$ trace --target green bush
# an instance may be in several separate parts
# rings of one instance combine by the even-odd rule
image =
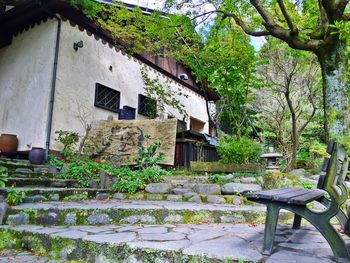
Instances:
[[[85,157],[81,156],[77,156],[72,159],[70,163],[65,165],[65,166],[60,174],[63,178],[68,179],[76,179],[81,186],[85,187],[89,186],[89,183],[93,181],[99,183],[100,179],[99,175],[102,170],[105,170],[106,167],[107,166],[93,161]]]
[[[317,141],[313,141],[311,145],[310,146],[310,153],[312,153],[317,157],[330,157],[330,155],[326,152],[327,148],[327,145],[324,144]]]
[[[208,182],[211,183],[223,185],[227,183],[228,183],[232,182],[232,179],[227,179],[229,178],[224,177],[224,175],[220,174],[212,174],[214,175],[210,175],[208,179]]]
[[[143,146],[144,145],[138,146],[138,156],[134,159],[136,164],[137,165],[135,165],[138,169],[143,170],[147,168],[153,167],[159,164],[163,161],[165,157],[163,153],[158,153],[157,151],[162,145],[161,141],[158,138],[154,143],[147,147]],[[151,136],[146,134],[144,137],[146,142],[150,140],[151,140]]]
[[[115,169],[112,175],[118,178],[118,181],[111,188],[119,192],[129,193],[133,193],[144,189],[146,185],[152,183],[156,183],[160,181],[162,176],[168,176],[170,173],[160,168],[153,167],[144,169],[143,171],[133,171],[128,167],[124,167],[120,169]]]
[[[227,136],[223,136],[225,137],[220,138],[219,143],[217,149],[220,156],[220,162],[227,164],[232,163],[237,164],[258,163],[260,159],[262,152],[262,148],[260,144],[255,141],[248,138],[244,136],[240,138],[238,138]]]
[[[303,187],[299,179],[291,175],[285,173],[277,172],[273,172],[264,176],[264,180],[262,186],[264,190],[281,188],[284,187],[297,187],[301,188]]]
[[[11,187],[7,192],[7,198],[6,196],[7,201],[11,206],[15,206],[18,205],[23,202],[26,197],[26,192],[24,191],[19,191]]]

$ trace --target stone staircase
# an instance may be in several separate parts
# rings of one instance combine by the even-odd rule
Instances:
[[[11,167],[8,186],[17,183],[14,189],[27,191],[27,202],[7,209],[3,224],[0,228],[0,249],[22,249],[34,252],[34,256],[25,254],[24,258],[44,255],[43,259],[37,258],[38,262],[55,262],[47,258],[58,259],[62,262],[73,260],[81,262],[114,262],[137,263],[146,262],[169,263],[186,262],[190,263],[203,262],[267,262],[272,263],[287,262],[315,262],[322,263],[333,262],[332,254],[328,245],[316,230],[308,226],[304,229],[296,231],[291,229],[290,225],[280,225],[276,239],[277,243],[276,252],[270,256],[265,256],[261,253],[264,225],[265,207],[250,204],[240,197],[198,194],[194,195],[190,192],[151,193],[147,192],[128,195],[100,189],[76,188],[74,180],[62,180],[46,166],[31,166],[27,163],[14,162]],[[183,178],[172,178],[175,189],[187,189],[186,185],[196,183],[201,184],[204,189],[206,180],[185,182]],[[291,213],[282,212],[280,221],[286,223],[290,221]],[[207,202],[213,197],[225,198],[225,203]],[[188,202],[194,196],[200,197],[196,202]],[[5,196],[7,188],[0,190]],[[27,262],[19,257],[17,262]],[[0,199],[0,215],[2,205]],[[234,201],[237,197],[240,201]]]

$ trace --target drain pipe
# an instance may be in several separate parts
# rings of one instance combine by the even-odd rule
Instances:
[[[54,58],[53,69],[51,84],[51,89],[49,105],[48,117],[47,130],[46,144],[45,153],[45,160],[47,161],[48,159],[50,144],[52,128],[53,116],[54,104],[56,85],[57,74],[58,62],[59,47],[60,43],[61,25],[61,19],[55,14],[46,9],[44,10],[51,16],[57,19],[58,23],[57,26],[56,41]]]

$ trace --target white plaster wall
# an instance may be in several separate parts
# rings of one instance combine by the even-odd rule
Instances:
[[[77,26],[74,27],[67,21],[62,23],[62,28],[58,68],[57,84],[53,120],[52,149],[60,149],[59,145],[54,140],[57,136],[53,133],[58,130],[64,130],[73,131],[84,135],[84,127],[81,122],[81,116],[86,123],[90,123],[94,120],[105,120],[112,115],[114,119],[118,119],[118,114],[94,106],[95,90],[95,83],[100,83],[121,92],[121,97],[120,108],[126,105],[137,109],[138,103],[138,94],[144,94],[143,81],[140,72],[140,68],[144,65],[132,57],[131,58],[102,43],[102,40],[96,40],[94,36],[89,36],[86,31],[80,31]],[[182,102],[185,106],[188,115],[194,117],[207,123],[203,132],[208,132],[208,128],[207,117],[204,98],[190,90],[177,84],[172,81],[171,86],[175,89],[181,88],[190,97],[186,98],[182,97]],[[82,40],[85,46],[77,51],[73,50],[73,43],[81,40]],[[169,108],[165,111],[170,112],[178,118],[182,120],[183,117],[174,110]],[[161,75],[148,67],[151,77],[159,76]],[[142,115],[137,114],[137,118],[144,119]],[[113,70],[108,70],[111,65]],[[160,77],[165,81],[165,77]]]
[[[12,133],[17,134],[19,141],[19,150],[28,150],[32,146],[45,147],[49,96],[51,84],[52,68],[55,44],[56,20],[50,20],[26,31],[13,38],[12,44],[0,49],[0,133]]]

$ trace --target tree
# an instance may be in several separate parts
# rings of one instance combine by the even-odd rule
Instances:
[[[320,91],[321,87],[320,83],[321,79],[319,67],[314,65],[315,56],[286,48],[286,44],[281,44],[275,41],[271,41],[270,43],[266,44],[260,52],[260,57],[269,62],[260,66],[259,73],[266,82],[267,87],[256,93],[257,99],[253,107],[260,112],[259,126],[272,135],[275,142],[287,157],[288,163],[288,168],[292,169],[296,167],[296,158],[300,143],[300,138],[305,129],[315,117],[321,101]]]
[[[210,15],[215,13],[218,17],[234,22],[247,34],[251,36],[271,36],[285,42],[293,49],[309,51],[316,55],[321,68],[323,83],[324,116],[325,118],[324,127],[329,135],[344,136],[348,127],[349,112],[348,105],[348,81],[346,73],[346,68],[348,60],[347,43],[346,38],[342,37],[339,30],[350,20],[350,15],[347,11],[349,0],[234,0],[167,0],[167,6],[191,10],[193,19],[200,17],[207,20]],[[214,10],[207,12],[200,11],[206,3],[212,3]]]

